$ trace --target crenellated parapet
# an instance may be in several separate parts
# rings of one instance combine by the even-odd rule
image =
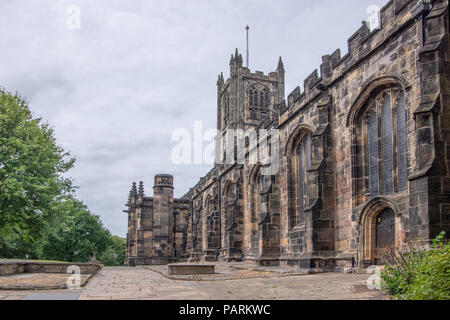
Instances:
[[[288,96],[288,107],[283,113],[282,121],[288,116],[284,113],[292,113],[294,109],[298,109],[309,103],[322,92],[344,77],[366,61],[372,55],[379,51],[384,50],[388,53],[390,48],[385,46],[390,40],[401,35],[407,37],[401,33],[413,25],[421,15],[428,14],[433,6],[439,6],[446,1],[419,1],[419,3],[415,0],[390,0],[380,11],[380,27],[371,31],[368,21],[363,21],[361,26],[347,41],[348,45],[346,54],[343,57],[339,48],[331,54],[323,56],[320,68],[315,70],[304,80],[302,92],[300,87],[296,87]]]

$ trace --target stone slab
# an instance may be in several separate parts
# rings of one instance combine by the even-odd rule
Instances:
[[[214,274],[215,272],[215,266],[213,265],[209,265],[187,264],[183,265],[177,264],[172,264],[174,265],[169,265],[168,268],[169,275],[195,275]]]

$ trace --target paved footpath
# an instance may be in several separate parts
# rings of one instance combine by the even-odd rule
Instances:
[[[190,281],[172,280],[146,268],[105,267],[95,276],[89,282],[82,290],[17,291],[0,291],[0,300],[33,299],[102,300],[133,299],[156,300],[209,300],[224,299],[241,300],[278,299],[309,300],[344,300],[367,299],[382,299],[380,292],[367,290],[365,284],[370,274],[353,274],[333,273],[312,275],[233,280],[207,281]]]

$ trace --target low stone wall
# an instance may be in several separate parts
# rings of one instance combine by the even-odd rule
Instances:
[[[75,280],[71,274],[60,274],[38,273],[23,273],[7,277],[0,277],[0,291],[4,290],[62,290],[69,289],[76,284]],[[93,275],[94,274],[83,274],[79,275],[80,287],[84,287]],[[1,291],[0,296],[3,295]]]
[[[10,262],[0,262],[0,276],[8,276],[20,273],[24,273],[24,266],[25,265],[16,263]]]
[[[80,274],[94,274],[100,270],[102,266],[98,264],[82,263],[69,263],[47,262],[23,261],[0,261],[0,276],[8,276],[16,274],[25,273],[43,273],[66,274],[69,266],[76,266],[80,268]]]

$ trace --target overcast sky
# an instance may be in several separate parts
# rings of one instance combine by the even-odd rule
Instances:
[[[213,0],[132,0],[88,0],[84,1],[44,0],[0,0],[0,85],[13,92],[17,91],[27,98],[35,116],[42,117],[54,127],[58,143],[77,157],[76,167],[69,173],[79,188],[78,195],[115,235],[126,236],[127,218],[123,212],[132,181],[144,181],[147,195],[151,197],[154,174],[169,173],[175,176],[175,195],[179,197],[186,193],[212,167],[208,165],[175,166],[170,160],[171,150],[177,143],[171,141],[172,132],[179,127],[193,131],[194,121],[202,121],[205,129],[216,128],[216,76],[221,72],[228,77],[230,56],[236,48],[245,53],[245,25],[250,25],[250,69],[267,73],[276,69],[279,55],[283,57],[286,70],[286,96],[321,64],[321,57],[340,47],[343,56],[347,51],[347,40],[369,16],[366,9],[371,5],[383,6],[388,0]],[[79,7],[81,15],[81,28],[77,30],[73,12],[67,13],[72,4]]]

